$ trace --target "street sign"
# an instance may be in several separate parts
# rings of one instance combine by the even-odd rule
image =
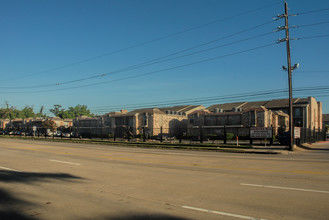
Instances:
[[[34,126],[32,127],[33,131],[36,131],[38,129],[36,128],[38,127]]]
[[[272,127],[251,127],[250,130],[250,138],[272,138]]]
[[[300,138],[301,136],[301,128],[299,127],[294,127],[294,138]]]

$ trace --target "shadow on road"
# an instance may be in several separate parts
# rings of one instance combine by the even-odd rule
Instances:
[[[21,182],[19,183],[25,182],[25,183],[29,182],[40,181],[40,180],[45,181],[50,181],[54,179],[60,179],[68,181],[71,181],[76,179],[80,179],[82,178],[78,177],[68,174],[62,173],[41,173],[23,172],[7,171],[1,170],[0,173],[0,182]]]
[[[77,180],[82,178],[63,173],[42,173],[20,172],[10,171],[4,170],[0,170],[0,182],[15,183],[13,182],[22,183],[30,183],[38,181],[44,181],[42,182],[56,180],[60,179],[61,180],[70,181]],[[32,205],[28,202],[22,200],[5,190],[0,188],[0,219],[17,220],[36,220],[31,216],[27,216],[23,214],[16,208],[13,208],[23,205]]]

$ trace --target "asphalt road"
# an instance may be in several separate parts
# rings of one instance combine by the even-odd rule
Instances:
[[[296,152],[290,154],[272,155],[235,154],[229,153],[132,148],[109,146],[58,143],[4,139],[0,139],[0,219],[132,219],[325,219],[329,219],[329,143],[313,145],[316,150]]]

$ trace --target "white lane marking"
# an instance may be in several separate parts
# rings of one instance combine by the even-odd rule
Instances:
[[[223,212],[210,210],[199,208],[187,206],[182,206],[182,208],[188,209],[196,211],[204,212],[214,214],[220,215],[233,217],[243,219],[255,220],[260,218],[258,218],[248,216],[246,216],[235,214]],[[259,220],[263,220],[265,219],[261,219]]]
[[[310,189],[295,188],[285,187],[276,186],[262,185],[254,184],[240,183],[240,185],[248,186],[259,187],[269,188],[278,189],[290,190],[301,191],[310,192],[325,193],[329,193],[329,191],[314,190]]]
[[[14,169],[13,169],[5,167],[0,166],[0,169],[9,170],[9,171],[22,172]]]
[[[51,160],[49,161],[55,162],[68,164],[75,165],[80,165],[82,164],[69,162],[56,160]]]
[[[183,153],[165,153],[163,154],[172,155],[177,155],[190,156],[199,156],[197,154],[193,154]]]

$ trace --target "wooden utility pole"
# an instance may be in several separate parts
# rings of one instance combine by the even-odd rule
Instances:
[[[286,36],[284,39],[279,39],[278,42],[279,43],[286,41],[287,59],[287,67],[283,66],[283,69],[288,71],[288,76],[289,96],[289,151],[293,151],[294,145],[294,135],[293,114],[293,107],[292,86],[292,70],[298,68],[299,64],[295,64],[293,67],[291,66],[290,45],[289,31],[288,18],[289,14],[288,13],[288,6],[286,0],[284,3],[285,11],[285,13],[277,16],[276,20],[283,18],[285,19],[285,26],[283,27],[278,27],[278,31],[283,30],[285,30]]]
[[[287,58],[288,74],[289,94],[289,151],[293,151],[294,141],[294,131],[293,120],[293,116],[292,89],[292,69],[291,65],[290,48],[289,30],[288,21],[288,9],[287,2],[285,2],[285,24],[286,40]]]

